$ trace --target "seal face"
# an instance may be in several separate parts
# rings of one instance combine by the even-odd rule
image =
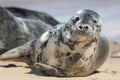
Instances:
[[[82,35],[84,39],[82,40],[87,39],[84,37],[91,37],[97,35],[98,35],[101,30],[101,23],[99,15],[95,12],[90,10],[86,10],[82,11],[78,11],[76,15],[72,18],[71,19],[69,22],[72,27],[72,30],[74,30],[76,37],[79,39],[83,38],[82,37]],[[80,35],[80,38],[79,37]]]
[[[108,43],[106,39],[100,34],[101,28],[101,22],[98,14],[95,12],[91,10],[82,10],[84,11],[79,11],[65,24],[60,24],[55,27],[50,29],[44,33],[41,37],[35,40],[29,42],[24,45],[9,51],[1,55],[0,58],[2,60],[6,59],[10,58],[9,59],[22,56],[28,56],[29,54],[29,63],[30,63],[35,66],[34,67],[40,71],[42,71],[48,75],[55,76],[86,76],[92,73],[103,64],[105,60],[108,55]]]

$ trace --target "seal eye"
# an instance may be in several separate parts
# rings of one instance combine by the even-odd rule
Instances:
[[[97,20],[93,20],[94,23],[97,23]]]
[[[79,17],[76,17],[75,20],[76,23],[79,19]]]
[[[74,24],[81,19],[78,18],[80,17],[76,17],[73,21]]]

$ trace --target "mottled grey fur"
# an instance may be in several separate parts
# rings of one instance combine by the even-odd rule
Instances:
[[[101,22],[98,14],[95,12],[91,10],[82,10],[84,11],[79,11],[65,24],[60,24],[55,27],[50,29],[43,34],[40,38],[33,40],[21,46],[11,50],[1,55],[0,58],[2,60],[7,60],[22,57],[27,57],[27,62],[29,65],[33,65],[37,70],[42,71],[48,75],[55,76],[86,76],[92,73],[101,66],[104,62],[108,55],[109,48],[108,47],[108,43],[105,37],[104,37],[100,34],[101,28]]]
[[[6,7],[6,9],[15,15],[15,16],[23,18],[31,19],[40,20],[46,23],[46,24],[50,24],[50,25],[54,26],[58,24],[59,24],[59,22],[53,18],[53,17],[48,14],[43,12],[39,12],[26,9],[14,7]]]
[[[8,50],[19,46],[22,45],[28,41],[32,39],[40,37],[42,33],[49,29],[51,26],[52,25],[58,24],[58,22],[50,16],[48,14],[36,12],[23,9],[17,8],[7,8],[7,9],[0,7],[0,54]]]

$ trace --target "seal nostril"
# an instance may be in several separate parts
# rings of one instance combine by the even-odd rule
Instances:
[[[82,26],[79,26],[79,29],[82,29]]]
[[[86,31],[88,28],[88,26],[85,26]]]

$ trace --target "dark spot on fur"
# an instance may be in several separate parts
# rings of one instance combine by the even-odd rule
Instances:
[[[90,61],[87,65],[88,67],[90,65]]]
[[[73,56],[69,56],[71,57],[68,57],[67,61],[72,61],[73,60]]]
[[[73,44],[72,42],[73,41],[69,39],[68,41]]]
[[[57,58],[57,59],[61,57],[57,52],[55,57]]]
[[[70,44],[70,42],[64,43],[66,45],[71,49],[69,50],[75,50],[74,46],[76,45],[74,44]]]
[[[82,59],[83,61],[85,58],[85,56],[83,56]]]
[[[60,42],[63,43],[64,43],[64,40],[62,35],[62,31],[60,32],[59,33],[57,41],[57,45],[60,46]]]
[[[95,38],[94,40],[96,43],[97,45],[98,39],[99,38]]]
[[[69,24],[65,24],[65,28],[64,29],[66,30],[70,30],[70,25]]]
[[[74,53],[76,54],[72,53],[71,54],[71,55],[66,58],[66,67],[69,67],[74,64],[81,58],[81,54],[79,53]]]
[[[58,62],[57,62],[56,66],[60,66],[62,63],[63,57],[65,53],[58,51],[57,51],[55,55],[56,58]],[[57,52],[58,52],[58,53],[57,54]]]
[[[92,59],[93,55],[92,56],[91,54],[90,59]]]
[[[84,60],[87,61],[89,59],[87,58]]]
[[[69,47],[71,50],[75,50],[74,46],[69,45]]]
[[[78,69],[79,71],[80,72],[84,72],[85,68],[86,67],[82,66]]]
[[[56,30],[54,34],[55,36],[56,34]]]
[[[54,44],[57,44],[57,41],[54,41]]]
[[[88,48],[84,46],[81,48],[86,49]]]
[[[44,58],[44,63],[47,64],[48,64],[48,59],[46,58]]]
[[[64,31],[66,31],[65,27],[63,30]]]
[[[55,30],[55,34],[54,32],[53,37],[57,39],[57,32]]]
[[[88,48],[90,46],[91,42],[87,44],[82,48]]]
[[[97,44],[98,39],[96,38],[93,39],[82,48],[88,48],[91,44],[91,43],[95,42]]]
[[[31,57],[34,57],[32,55],[28,55],[26,56],[27,64],[30,65],[34,64],[34,62]]]
[[[58,59],[58,63],[57,66],[61,66],[62,62],[62,59]]]
[[[96,49],[97,48],[94,48],[94,53]]]
[[[78,46],[78,42],[73,41],[70,39],[64,40],[64,37],[62,33],[63,33],[65,32],[61,30],[58,35],[57,44],[59,47],[61,42],[63,44],[64,44],[70,48],[70,50],[75,50],[74,46],[77,44]],[[66,30],[67,25],[65,28]],[[68,28],[69,30],[69,27]]]
[[[70,39],[69,38],[68,42],[64,43],[66,45],[72,50],[75,50],[75,45],[78,45],[80,43],[76,41],[73,41]]]
[[[57,67],[61,66],[62,62],[61,60],[58,60],[59,63],[56,64]]]
[[[74,56],[75,59],[73,60],[77,61],[83,56],[79,53],[77,51],[74,55]]]
[[[60,58],[63,57],[65,53],[61,52],[62,53],[58,52],[60,53],[56,53],[56,58]]]
[[[41,58],[39,54],[37,57],[37,62],[41,62],[40,61]]]
[[[51,30],[50,32],[49,30],[49,34],[52,34]]]
[[[60,51],[58,50],[56,50],[56,54],[59,54]]]
[[[64,54],[62,51],[61,56],[64,56],[65,53]]]
[[[37,41],[37,39],[34,39],[31,43],[30,47],[31,46],[34,52],[35,49],[35,44]]]
[[[70,56],[70,54],[72,53],[68,52],[67,51],[66,56]]]
[[[94,30],[94,27],[91,28]]]

